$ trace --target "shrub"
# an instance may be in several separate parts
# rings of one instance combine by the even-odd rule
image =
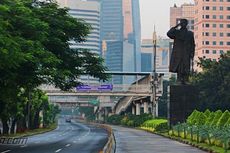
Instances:
[[[209,116],[206,120],[205,125],[211,125],[212,122],[215,116],[215,113],[213,112],[211,112]]]
[[[218,121],[220,118],[222,114],[222,112],[223,111],[219,110],[215,112],[215,116],[211,124],[211,126],[217,126]]]
[[[134,121],[132,120],[130,120],[127,122],[127,126],[129,126],[133,127],[134,125]]]
[[[230,114],[228,110],[226,110],[219,119],[217,123],[217,126],[220,127],[224,126],[229,119],[230,118]]]
[[[224,126],[226,127],[230,127],[230,117],[227,122],[226,122]]]
[[[204,113],[204,115],[208,118],[209,117],[211,113],[209,109],[207,109]]]
[[[111,115],[111,116],[107,118],[107,122],[111,124],[117,125],[121,124],[121,121],[123,117],[120,115]]]
[[[123,119],[121,121],[122,126],[123,125],[127,125],[128,121],[129,121],[127,116],[123,117]]]
[[[195,109],[189,117],[188,116],[187,122],[188,124],[193,125],[196,123],[197,116],[198,116],[200,112],[196,110]]]
[[[205,124],[207,118],[206,115],[203,114],[205,113],[199,112],[198,116],[197,114],[195,125],[196,125],[200,126]]]
[[[160,131],[168,129],[168,123],[166,119],[151,119],[153,120],[148,120],[143,123],[142,126],[146,127],[150,127],[154,129],[156,131]]]

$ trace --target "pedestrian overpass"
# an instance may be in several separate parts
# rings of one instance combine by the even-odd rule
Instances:
[[[62,106],[69,106],[73,107],[78,106],[85,106],[92,107],[93,105],[89,103],[90,99],[86,99],[90,97],[93,99],[100,99],[100,107],[110,107],[114,108],[114,113],[119,114],[123,111],[125,111],[127,107],[131,104],[133,99],[137,99],[141,97],[149,97],[153,96],[153,87],[152,82],[153,76],[152,72],[105,72],[113,76],[115,75],[130,76],[135,76],[136,81],[131,84],[113,84],[113,81],[104,83],[100,82],[92,84],[84,84],[76,87],[68,91],[63,91],[51,85],[43,85],[39,88],[47,93],[50,102],[58,104]],[[115,96],[115,101],[114,99]]]

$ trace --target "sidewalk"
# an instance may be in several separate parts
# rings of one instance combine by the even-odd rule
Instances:
[[[135,129],[116,126],[112,126],[114,133],[116,141],[116,153],[206,153],[203,151],[188,145],[184,144],[153,134],[151,134],[147,132]]]

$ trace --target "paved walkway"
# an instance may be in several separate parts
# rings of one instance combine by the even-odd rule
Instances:
[[[205,152],[191,146],[184,144],[153,134],[144,131],[133,129],[116,126],[112,126],[114,130],[114,134],[117,142],[116,153],[205,153]]]

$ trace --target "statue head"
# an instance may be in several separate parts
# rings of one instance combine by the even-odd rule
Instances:
[[[182,28],[186,28],[188,24],[188,20],[186,19],[180,19],[180,24]]]

